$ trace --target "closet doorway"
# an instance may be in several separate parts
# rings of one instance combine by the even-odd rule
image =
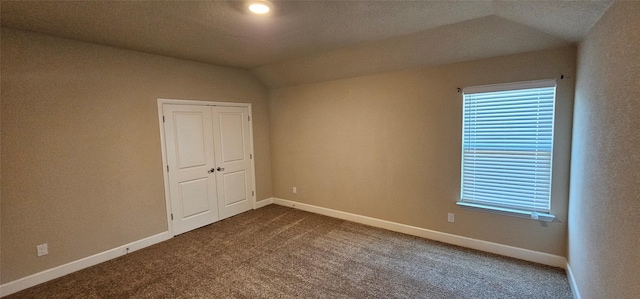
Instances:
[[[163,162],[165,166],[165,192],[167,199],[167,213],[169,224],[169,230],[174,236],[246,211],[254,207],[255,199],[255,187],[250,104],[191,101],[158,99],[163,151]]]

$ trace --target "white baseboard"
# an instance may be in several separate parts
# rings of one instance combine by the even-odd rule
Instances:
[[[255,202],[254,207],[254,209],[262,208],[263,207],[269,205],[273,203],[273,199],[272,197],[270,198],[264,199],[260,201]]]
[[[169,239],[172,237],[168,232],[164,232],[127,244],[84,258],[53,268],[13,281],[0,285],[0,297],[6,296],[28,288],[60,277],[83,269],[118,257],[126,254],[155,244]]]
[[[545,253],[501,244],[455,235],[426,229],[369,217],[311,205],[278,198],[273,198],[273,203],[279,205],[290,207],[314,213],[363,224],[415,236],[437,241],[505,256],[557,267],[564,268],[568,265],[565,257]]]
[[[569,263],[567,262],[566,266],[566,270],[569,282],[573,296],[574,299],[581,299],[581,297],[578,286],[575,279],[574,275]]]
[[[568,263],[564,257],[496,243],[479,240],[402,224],[316,206],[272,197],[255,203],[254,210],[272,204],[286,206],[318,214],[372,226],[460,246],[511,257],[543,264],[567,269],[570,284],[575,299],[581,299],[576,283]],[[168,231],[124,245],[75,261],[22,278],[5,284],[0,285],[0,298],[48,281],[121,256],[134,251],[168,240],[172,237]]]
[[[83,269],[126,254],[128,247],[128,252],[132,252],[172,238],[170,232],[164,232],[159,234],[143,239],[78,260],[50,269],[13,281],[0,285],[0,297],[6,296],[28,288],[60,277]],[[268,198],[255,203],[254,210],[273,203],[273,198]]]

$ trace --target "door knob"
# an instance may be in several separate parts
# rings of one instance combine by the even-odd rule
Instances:
[[[220,171],[224,171],[225,168],[217,167],[217,169],[215,170]]]
[[[209,170],[208,169],[208,173],[212,173],[215,172],[216,169],[212,168]]]

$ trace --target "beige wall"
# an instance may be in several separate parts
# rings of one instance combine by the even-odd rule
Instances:
[[[575,65],[575,47],[569,47],[456,64],[275,89],[270,92],[271,146],[274,196],[300,202],[458,235],[564,256],[566,251],[566,234],[571,128]],[[547,225],[532,220],[459,209],[456,205],[459,193],[461,142],[461,94],[456,92],[457,87],[540,79],[558,78],[562,73],[570,78],[558,81],[552,210],[558,221]],[[456,213],[456,223],[447,223],[447,212]],[[297,187],[297,194],[292,194],[292,186]]]
[[[579,47],[575,105],[574,132],[571,171],[571,186],[568,252],[569,263],[583,298],[640,298],[640,45],[640,2],[616,2],[603,16]]]
[[[162,232],[167,230],[160,141],[157,111],[157,97],[219,101],[249,102],[253,105],[257,194],[257,200],[271,197],[271,181],[267,93],[263,85],[246,71],[209,65],[12,30],[2,29],[1,70],[2,98],[1,231],[1,283],[7,282]],[[49,255],[37,259],[35,245],[49,243]]]

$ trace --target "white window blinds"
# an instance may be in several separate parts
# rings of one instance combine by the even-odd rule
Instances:
[[[554,80],[535,81],[465,88],[463,92],[463,119],[461,203],[474,207],[523,213],[537,219],[539,213],[550,213],[551,172],[553,145],[553,126],[556,84]]]

